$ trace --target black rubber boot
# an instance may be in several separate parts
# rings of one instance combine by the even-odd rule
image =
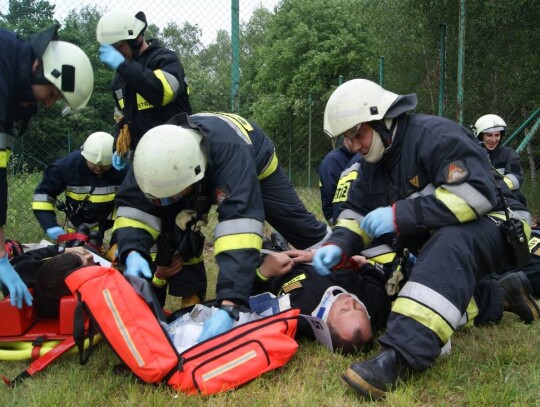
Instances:
[[[413,371],[401,356],[393,348],[383,348],[374,358],[364,361],[353,363],[347,370],[343,376],[343,380],[364,397],[368,399],[375,400],[381,399],[385,397],[387,391],[395,389],[400,380],[404,381],[411,375]]]
[[[539,318],[540,313],[540,309],[535,299],[532,295],[532,287],[527,277],[522,271],[505,273],[507,274],[497,281],[503,293],[503,307],[505,311],[511,312],[517,314],[523,323],[531,324],[534,320]]]

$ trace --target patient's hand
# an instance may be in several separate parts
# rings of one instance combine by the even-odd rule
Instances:
[[[286,254],[293,260],[294,263],[308,263],[312,261],[313,256],[313,252],[309,250],[289,250],[289,251],[282,252]]]
[[[262,264],[259,269],[259,273],[263,276],[267,278],[279,276],[283,275],[287,273],[292,269],[293,263],[293,259],[286,254],[289,252],[275,252],[267,255],[264,259]]]

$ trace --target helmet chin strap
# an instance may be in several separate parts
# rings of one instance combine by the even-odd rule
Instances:
[[[375,163],[381,160],[383,156],[391,146],[394,132],[396,127],[397,121],[396,119],[387,119],[386,121],[391,123],[390,129],[388,129],[384,120],[373,121],[369,123],[373,130],[372,144],[368,152],[364,157],[365,160],[370,163]]]
[[[390,147],[392,143],[393,135],[395,128],[397,124],[397,120],[393,118],[390,129],[387,128],[386,124],[384,119],[380,120],[369,122],[370,126],[379,134],[381,138],[385,148],[386,149]]]
[[[138,42],[137,39],[138,37],[132,40],[128,40],[127,42],[131,50],[133,59],[136,59],[138,56],[142,46],[143,45],[144,37],[142,37],[142,40]]]

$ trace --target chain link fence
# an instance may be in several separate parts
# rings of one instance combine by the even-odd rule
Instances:
[[[34,242],[46,237],[31,210],[32,195],[47,165],[80,147],[88,135],[96,131],[113,131],[113,100],[108,88],[114,73],[98,61],[98,46],[95,36],[95,27],[101,15],[112,8],[134,12],[145,11],[149,26],[145,38],[158,38],[163,45],[176,51],[182,61],[189,80],[191,102],[194,112],[213,111],[236,112],[251,120],[250,102],[261,96],[252,92],[247,94],[234,94],[231,51],[231,24],[237,3],[240,28],[240,70],[252,50],[243,43],[243,33],[258,8],[262,7],[272,12],[280,0],[166,0],[150,3],[140,0],[118,0],[113,4],[100,0],[80,0],[76,3],[66,0],[52,1],[11,2],[0,6],[4,26],[26,37],[33,31],[39,31],[57,20],[61,25],[60,38],[76,43],[84,49],[91,59],[95,72],[95,90],[88,107],[80,113],[57,120],[61,116],[59,107],[39,111],[37,116],[32,120],[24,137],[17,140],[8,172],[9,187],[8,220],[5,235],[24,242]],[[318,184],[318,167],[323,158],[333,147],[322,131],[323,114],[328,95],[313,95],[306,91],[305,97],[283,121],[263,128],[276,145],[279,160],[306,205],[319,219],[323,220]],[[534,140],[522,154],[522,163],[531,177],[535,175],[540,144]],[[509,135],[534,111],[517,106],[504,117],[509,127]],[[52,6],[33,14],[21,7],[14,9],[14,3],[35,7]],[[524,137],[520,136],[510,146],[516,148]],[[475,112],[475,119],[483,114],[496,112]],[[59,221],[63,222],[62,213],[58,212]],[[422,113],[437,114],[435,110]]]

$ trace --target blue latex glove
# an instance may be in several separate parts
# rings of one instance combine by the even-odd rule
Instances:
[[[342,250],[339,246],[335,245],[328,245],[322,247],[318,249],[315,253],[312,260],[315,271],[320,275],[328,275],[332,272],[330,269],[339,263],[341,259],[342,255]]]
[[[2,284],[6,286],[9,292],[11,305],[21,309],[22,307],[22,303],[23,297],[25,302],[29,306],[31,306],[33,298],[25,284],[9,262],[6,254],[3,258],[0,258],[0,288]]]
[[[413,254],[409,254],[409,256],[406,263],[410,265],[414,265],[416,262],[417,258]]]
[[[121,155],[119,155],[116,151],[113,153],[112,160],[112,164],[115,169],[119,171],[123,170],[126,167],[128,162],[126,158]]]
[[[152,276],[148,262],[137,252],[133,251],[127,256],[126,261],[126,269],[123,275],[128,275],[132,276],[141,277],[151,278]]]
[[[197,340],[197,342],[201,342],[225,332],[231,329],[235,320],[224,310],[219,309],[218,311],[214,313],[211,317],[206,320],[203,325],[203,329],[201,334]]]
[[[62,228],[58,226],[54,226],[47,229],[46,228],[46,233],[51,240],[56,241],[60,235],[66,234],[66,231]]]
[[[110,66],[115,71],[118,67],[125,59],[123,55],[111,45],[107,44],[102,44],[99,50],[99,57],[100,61]]]
[[[393,211],[391,207],[380,207],[368,213],[362,221],[360,227],[365,230],[367,234],[373,237],[377,238],[384,234],[388,233],[395,232],[394,222],[393,215]]]

